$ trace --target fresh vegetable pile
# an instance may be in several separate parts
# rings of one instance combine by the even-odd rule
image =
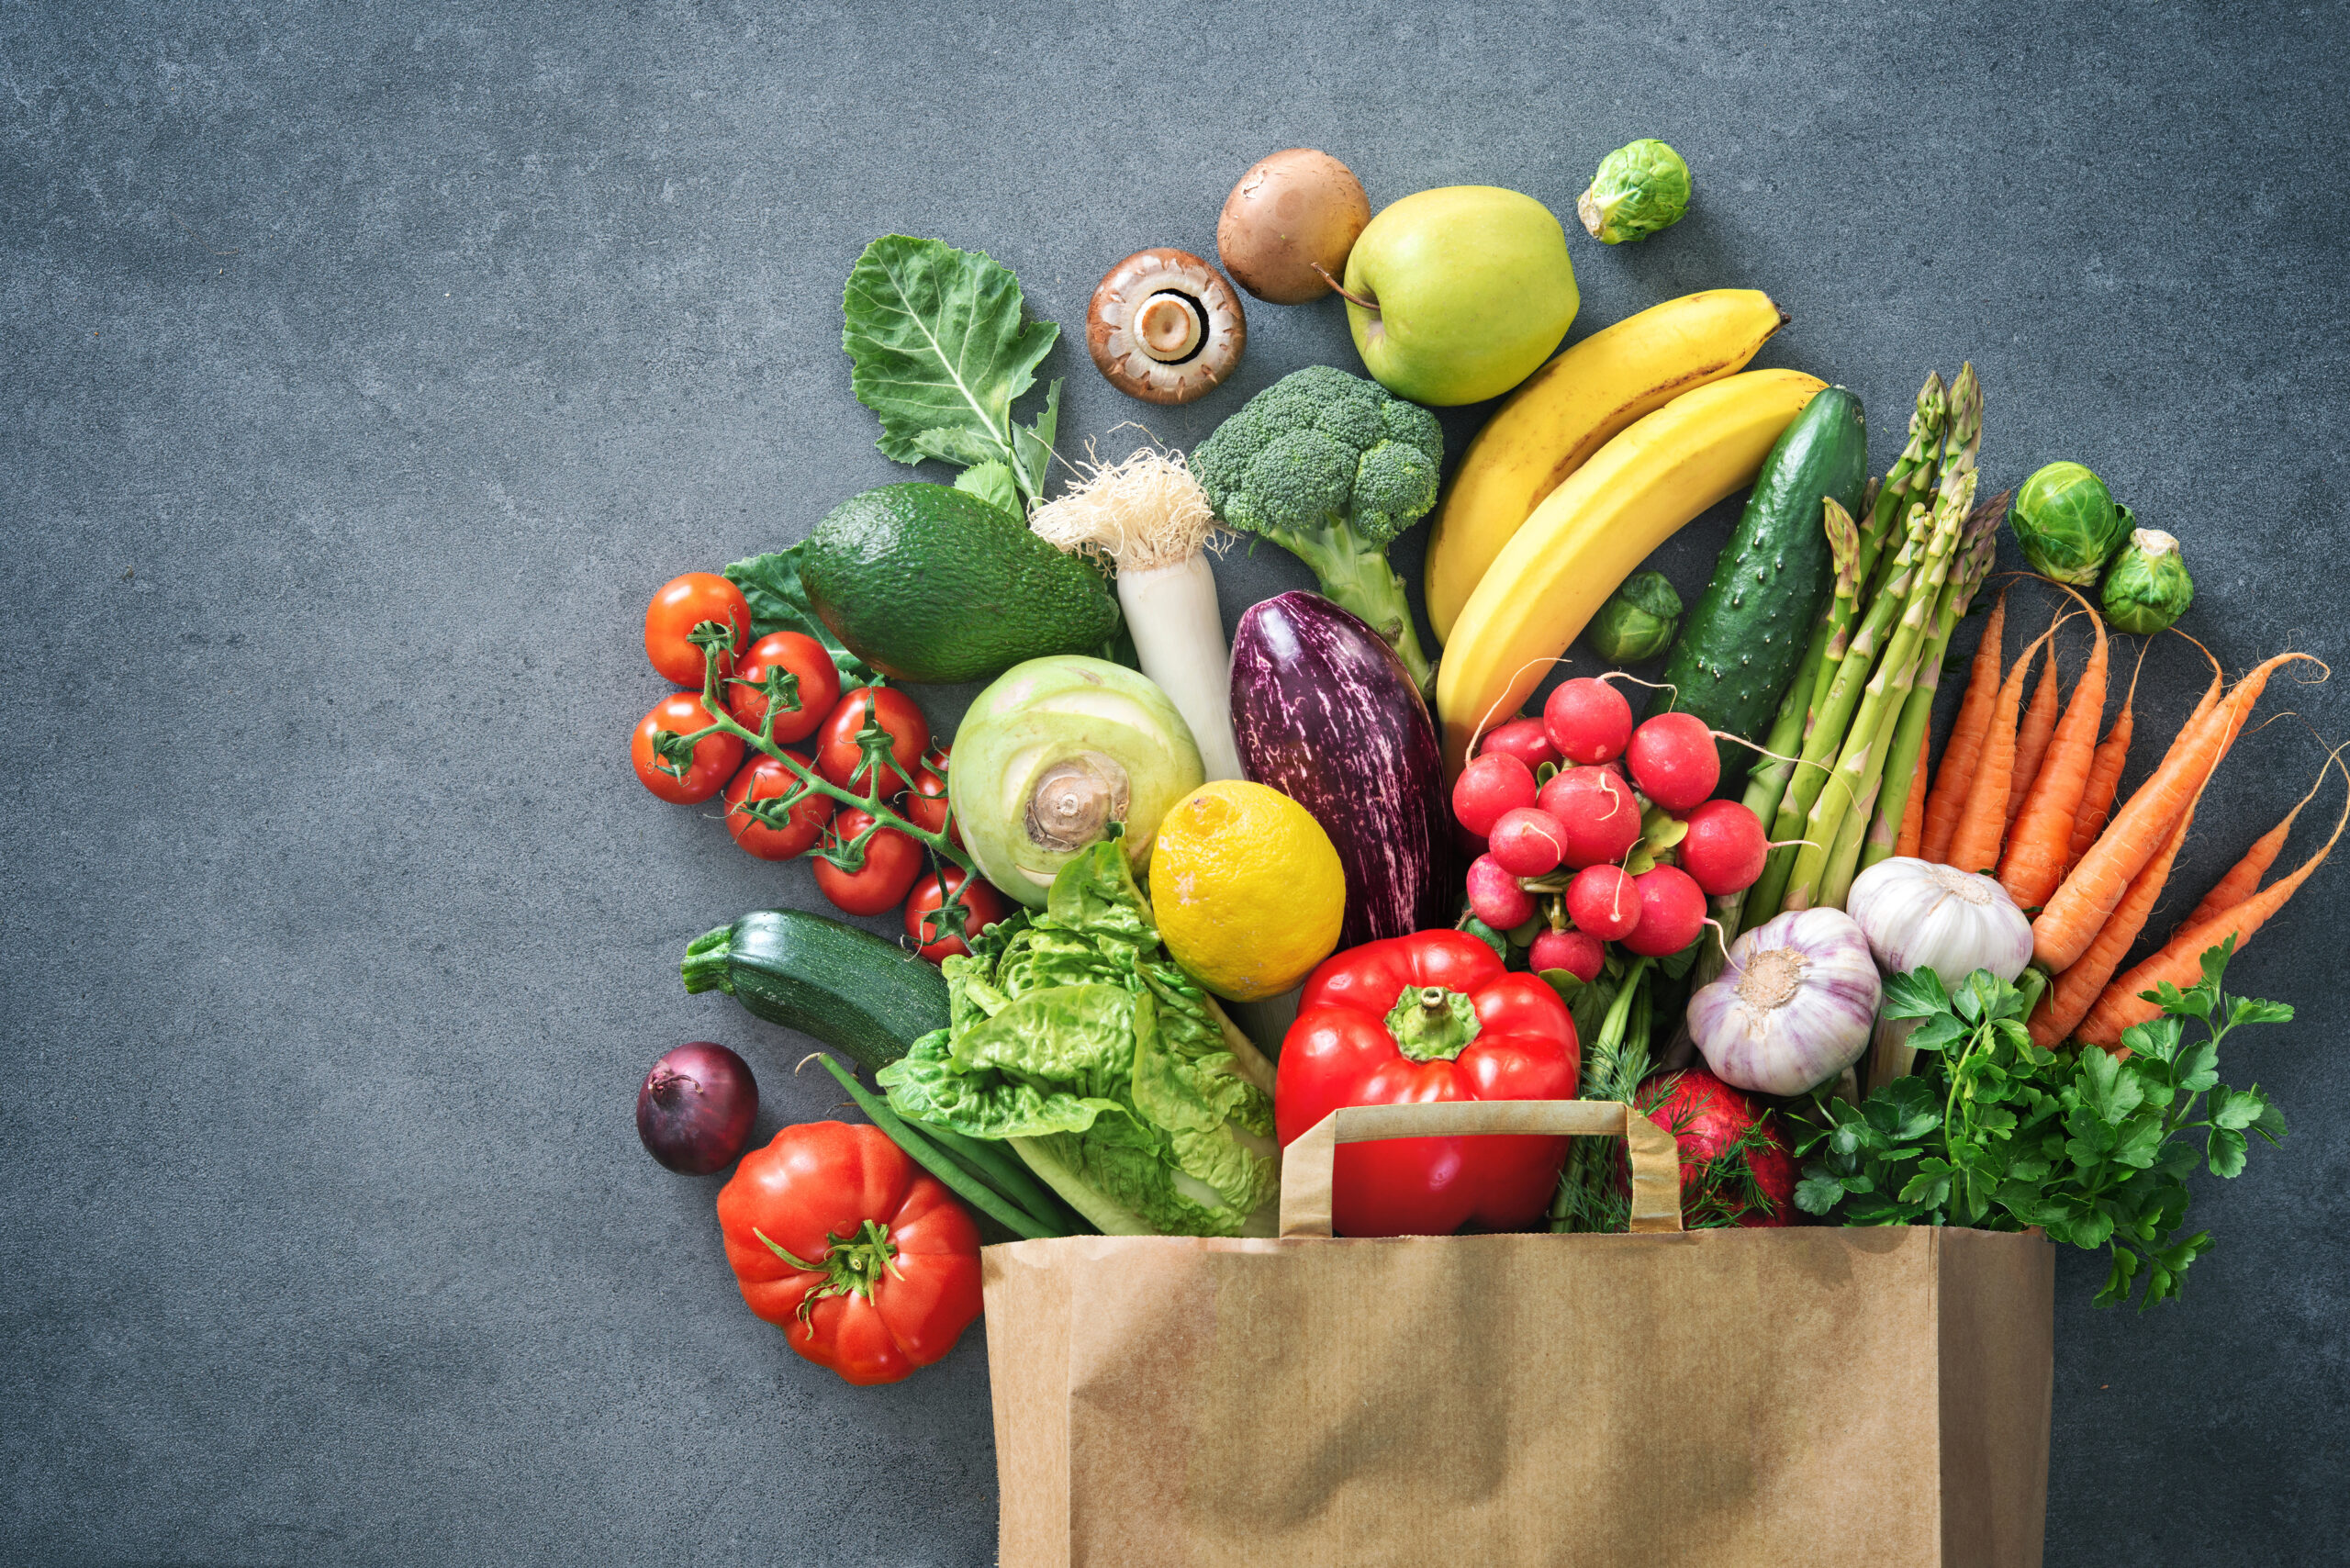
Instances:
[[[2226,965],[2322,866],[2350,814],[2287,876],[2268,875],[2341,759],[2134,965],[2205,793],[2291,652],[2210,689],[2158,758],[2132,760],[2136,674],[2107,722],[2115,638],[2165,633],[2194,598],[2177,539],[2139,523],[2089,468],[2062,460],[1986,498],[1986,392],[1972,365],[1925,378],[1891,467],[1873,478],[1861,399],[1800,371],[1746,367],[1788,316],[1759,290],[1720,288],[1662,302],[1557,351],[1580,306],[1565,227],[1531,196],[1479,185],[1419,192],[1376,210],[1344,163],[1292,148],[1249,169],[1223,208],[1217,259],[1147,246],[1110,267],[1088,308],[1087,350],[1110,385],[1147,404],[1233,399],[1198,447],[1061,464],[1058,381],[1021,417],[1058,329],[1029,319],[1012,273],[984,255],[898,235],[873,241],[848,275],[842,344],[887,456],[957,471],[842,499],[794,545],[662,586],[645,615],[647,659],[670,685],[632,737],[636,775],[661,801],[722,803],[729,835],[759,859],[804,860],[832,906],[890,935],[792,907],[752,911],[689,943],[680,975],[838,1053],[820,1059],[871,1125],[789,1126],[741,1162],[718,1200],[729,1256],[751,1308],[852,1383],[890,1382],[945,1354],[979,1310],[979,1244],[1087,1233],[1270,1237],[1283,1147],[1339,1107],[1416,1101],[1586,1098],[1625,1102],[1675,1136],[1688,1226],[1835,1224],[2031,1228],[2112,1259],[2101,1303],[2168,1299],[2210,1238],[2186,1226],[2195,1172],[2232,1178],[2285,1124],[2261,1091],[2223,1084],[2222,1044],[2292,1010],[2221,992]],[[1342,1236],[1627,1227],[1623,1153],[1600,1140],[1518,1137],[1349,1145],[1337,1152],[1331,1213]],[[639,1092],[639,1133],[663,1165],[706,1175],[740,1157],[758,1106],[750,1064],[700,1041],[664,1055]],[[1576,209],[1603,245],[1651,240],[1687,210],[1691,171],[1670,146],[1641,140],[1607,156]],[[1248,350],[1245,295],[1263,305],[1345,309],[1363,368],[1295,367],[1244,400],[1223,387]],[[1291,551],[1319,587],[1243,607],[1228,646],[1212,557],[1233,540]],[[1678,587],[1643,562],[1710,506],[1747,496],[1707,582]],[[1501,398],[1450,473],[1433,407]],[[1953,723],[1935,745],[1941,678],[1975,615],[1983,622]],[[984,682],[945,745],[910,688]],[[1426,516],[1426,630],[1388,550]],[[2051,619],[2010,662],[2007,622],[2043,599]],[[1606,669],[1557,670],[1579,637],[1612,666]],[[2003,521],[2030,572],[1998,571]]]

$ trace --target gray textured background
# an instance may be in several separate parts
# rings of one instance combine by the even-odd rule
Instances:
[[[1304,142],[1348,159],[1380,203],[1438,183],[1505,184],[1567,211],[1599,155],[1637,134],[1673,140],[1697,173],[1695,214],[1651,243],[1611,252],[1574,232],[1584,331],[1690,287],[1760,285],[1796,316],[1762,358],[1845,381],[1868,399],[1883,465],[1921,373],[1973,355],[1988,388],[1987,476],[2078,456],[2187,546],[2202,590],[2188,623],[2233,670],[2290,644],[2340,662],[2344,201],[2341,7],[1667,4],[1618,7],[981,6],[900,14],[714,6],[0,6],[0,497],[5,497],[5,1078],[0,1078],[0,1561],[39,1563],[991,1562],[993,1467],[981,1344],[891,1390],[851,1392],[743,1311],[721,1256],[708,1182],[670,1177],[642,1154],[628,1120],[636,1079],[667,1044],[705,1036],[741,1047],[763,1076],[763,1129],[829,1113],[837,1092],[789,1069],[803,1044],[676,983],[683,941],[758,902],[812,901],[805,870],[750,861],[707,811],[662,806],[632,781],[624,736],[663,689],[639,651],[643,603],[663,578],[789,542],[843,496],[892,478],[838,352],[840,281],[865,241],[893,229],[991,251],[1067,330],[1105,265],[1146,242],[1208,249],[1223,194],[1256,156]],[[2241,1053],[2299,1130],[2235,1185],[2205,1182],[2195,1216],[2220,1238],[2181,1305],[2142,1317],[2089,1311],[2098,1264],[2062,1267],[2050,1564],[2339,1562],[2350,1384],[2350,1098],[2338,1073],[2345,867],[2334,866],[2239,964],[2243,985],[2303,1009]],[[2320,748],[2295,720],[2249,740],[2207,804],[2184,884],[2197,890],[2307,785]],[[1182,443],[1288,368],[1352,359],[1338,310],[1257,308],[1238,386],[1148,425]],[[1137,416],[1065,340],[1068,447]],[[2173,638],[2147,664],[2143,756],[2185,710],[2196,655]],[[1284,556],[1226,563],[1227,610],[1305,578]],[[1664,554],[1692,588],[1729,525],[1718,515]],[[2278,689],[2322,732],[2350,730],[2339,689]],[[943,729],[968,693],[925,692]]]

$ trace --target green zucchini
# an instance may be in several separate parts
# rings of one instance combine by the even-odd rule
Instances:
[[[1670,651],[1649,711],[1691,711],[1713,729],[1757,742],[1769,730],[1784,692],[1801,662],[1812,628],[1834,582],[1824,527],[1823,498],[1831,497],[1857,515],[1867,472],[1867,436],[1861,399],[1843,387],[1830,387],[1817,394],[1783,434],[1762,465],[1739,522]],[[1718,742],[1724,786],[1734,786],[1743,776],[1753,754],[1729,742]]]
[[[903,1057],[913,1040],[949,1025],[948,990],[938,969],[911,951],[843,923],[804,910],[755,910],[690,942],[680,970],[688,993],[717,990],[732,994],[747,1011],[763,1019],[804,1033],[872,1070]]]

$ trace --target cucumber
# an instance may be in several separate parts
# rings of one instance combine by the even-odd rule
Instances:
[[[1831,497],[1857,515],[1868,470],[1866,429],[1861,401],[1848,389],[1833,386],[1815,395],[1767,455],[1733,534],[1718,556],[1713,575],[1669,652],[1650,711],[1683,711],[1703,719],[1710,728],[1757,742],[1768,731],[1834,581],[1824,526],[1823,498]],[[1735,788],[1753,756],[1746,748],[1718,741],[1723,786]]]
[[[709,932],[689,944],[680,969],[688,992],[727,991],[755,1016],[801,1032],[846,1054],[866,1069],[877,1069],[904,1056],[913,1040],[949,1025],[948,990],[938,969],[909,950],[840,922],[798,909],[751,911],[730,925]]]

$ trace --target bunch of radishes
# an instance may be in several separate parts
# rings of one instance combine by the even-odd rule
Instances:
[[[1518,718],[1494,730],[1455,781],[1451,801],[1458,823],[1486,846],[1467,871],[1470,913],[1498,933],[1520,933],[1532,926],[1530,969],[1568,970],[1587,982],[1601,974],[1606,942],[1617,942],[1636,956],[1664,957],[1688,947],[1705,927],[1707,898],[1743,890],[1761,876],[1770,846],[1756,815],[1738,801],[1709,799],[1720,778],[1714,735],[1701,720],[1680,711],[1657,715],[1635,726],[1626,697],[1603,678],[1567,680],[1550,693],[1539,718]]]

